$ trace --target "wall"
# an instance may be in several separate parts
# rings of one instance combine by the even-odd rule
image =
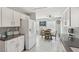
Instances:
[[[36,12],[32,13],[29,15],[32,20],[36,20],[36,13],[34,13]]]
[[[2,33],[6,31],[8,29],[6,28],[0,28],[0,33]]]
[[[27,15],[31,18],[29,19],[36,20],[36,13],[34,12],[30,13],[26,13],[26,15]]]
[[[43,19],[39,19],[36,21],[37,25],[36,26],[38,35],[42,29],[52,29],[52,31],[55,31],[56,27],[55,24],[55,20],[54,22],[51,18],[51,20],[47,18],[41,18]],[[45,26],[39,26],[39,22],[42,21],[46,21],[47,25],[46,23],[47,26],[43,27]]]
[[[79,38],[79,27],[74,27],[74,34],[76,34],[75,37],[78,38]]]
[[[71,10],[71,26],[74,27],[79,27],[79,7],[72,7]]]

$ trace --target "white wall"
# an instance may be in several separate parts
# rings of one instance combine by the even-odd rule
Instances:
[[[51,20],[47,18],[41,18],[43,19],[39,19],[35,22],[37,23],[36,26],[38,35],[40,32],[40,30],[45,29],[52,29],[54,32],[56,28],[55,23],[56,25],[55,21]],[[39,22],[41,21],[46,21],[47,25],[46,23],[46,27],[42,26],[39,26]]]
[[[79,7],[72,7],[71,10],[71,27],[79,27]]]
[[[33,13],[29,13],[31,14],[29,15],[32,20],[36,20],[36,13],[34,11]]]

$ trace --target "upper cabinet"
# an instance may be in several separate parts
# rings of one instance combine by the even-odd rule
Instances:
[[[21,14],[21,13],[16,11],[9,8],[2,7],[1,9],[0,7],[0,27],[20,27],[20,20],[22,15]]]
[[[2,10],[2,27],[10,27],[15,23],[11,21],[13,21],[13,10],[12,10],[8,8],[3,7]]]
[[[21,17],[20,19],[21,15],[20,17],[21,13],[14,11],[14,24],[15,22],[14,26],[18,26],[19,28],[20,24],[20,21]]]
[[[0,27],[20,27],[20,20],[22,19],[26,19],[26,15],[21,13],[9,8],[5,7],[1,7],[0,10]]]
[[[72,7],[71,10],[71,27],[79,27],[79,7]]]
[[[1,7],[0,9],[0,28],[1,26]]]

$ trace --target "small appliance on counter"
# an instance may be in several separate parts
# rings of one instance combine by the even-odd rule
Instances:
[[[13,31],[8,31],[7,33],[8,37],[9,35],[13,35]]]
[[[8,37],[7,32],[3,32],[2,34],[1,32],[1,38],[5,38]]]
[[[69,28],[68,31],[69,33],[73,33],[74,31],[74,29],[73,28]]]
[[[14,31],[13,35],[14,34],[15,35],[19,34],[19,31]]]
[[[74,29],[73,28],[69,28],[68,31],[69,35],[68,39],[71,41],[75,40],[74,39],[73,37]]]

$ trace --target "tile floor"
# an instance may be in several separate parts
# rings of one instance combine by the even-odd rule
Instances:
[[[36,43],[36,44],[32,49],[28,50],[25,51],[28,52],[65,52],[66,51],[62,43],[58,37],[57,38],[56,40],[53,36],[53,40],[44,40],[46,39],[39,37],[41,36],[37,36]]]

